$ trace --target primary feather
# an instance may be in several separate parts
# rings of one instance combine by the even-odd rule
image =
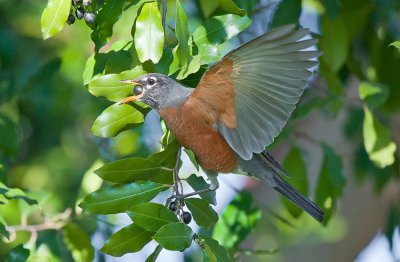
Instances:
[[[312,60],[321,54],[317,51],[303,51],[316,44],[317,40],[313,39],[301,40],[310,33],[308,29],[295,30],[293,25],[288,25],[271,31],[251,41],[226,55],[222,60],[229,60],[233,62],[230,78],[235,92],[235,111],[237,122],[234,128],[227,126],[222,121],[218,124],[218,128],[229,144],[237,153],[241,157],[246,160],[252,159],[253,153],[260,153],[268,146],[281,131],[294,109],[296,104],[301,96],[309,78],[313,74],[308,70],[319,63]]]

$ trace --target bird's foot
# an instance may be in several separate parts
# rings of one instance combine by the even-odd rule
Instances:
[[[210,188],[212,187],[205,189],[185,194],[174,194],[166,200],[170,202],[175,199],[176,200],[182,200],[189,197],[196,195],[213,191],[214,191],[219,187]]]

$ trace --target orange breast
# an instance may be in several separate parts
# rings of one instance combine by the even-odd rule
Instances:
[[[224,173],[232,171],[237,168],[237,161],[235,152],[231,148],[217,129],[212,126],[211,121],[196,121],[191,113],[187,111],[189,107],[183,106],[179,108],[170,108],[164,109],[159,112],[165,122],[181,145],[193,151],[199,163],[203,169]]]

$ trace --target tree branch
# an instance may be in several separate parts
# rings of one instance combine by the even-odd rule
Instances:
[[[22,219],[22,223],[19,225],[8,226],[7,225],[6,230],[12,233],[19,231],[29,231],[33,233],[36,233],[40,231],[51,230],[51,229],[58,230],[62,228],[66,224],[69,219],[71,214],[72,214],[72,210],[69,208],[62,213],[55,216],[50,220],[45,220],[45,222],[40,224],[32,225],[28,225],[26,221],[27,220]]]

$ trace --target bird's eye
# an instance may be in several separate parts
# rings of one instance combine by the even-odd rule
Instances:
[[[138,85],[134,87],[133,91],[134,95],[138,96],[138,95],[142,94],[143,90],[143,87]]]
[[[154,85],[156,81],[155,80],[154,78],[151,78],[147,79],[148,86],[149,85]]]

